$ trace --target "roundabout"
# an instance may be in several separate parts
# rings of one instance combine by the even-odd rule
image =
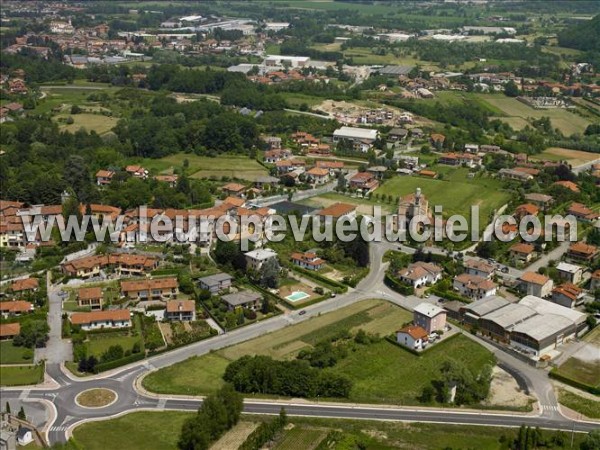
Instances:
[[[84,408],[97,409],[108,407],[116,402],[118,398],[118,396],[116,392],[110,389],[104,388],[93,388],[81,392],[74,398],[77,405]]]

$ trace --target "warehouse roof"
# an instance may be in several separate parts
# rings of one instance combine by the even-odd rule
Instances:
[[[507,300],[502,297],[498,296],[488,296],[464,306],[464,309],[478,316],[483,316],[499,309],[509,304]]]
[[[532,295],[528,295],[521,299],[518,304],[525,306],[534,310],[541,315],[557,315],[562,316],[570,320],[571,322],[580,323],[586,321],[586,314],[577,311],[543,299]]]
[[[536,315],[536,311],[533,309],[527,306],[519,304],[510,304],[486,315],[482,318],[493,322],[506,330],[526,320],[527,319]]]
[[[546,314],[542,315],[536,315],[515,326],[512,332],[521,333],[526,335],[538,341],[540,341],[551,337],[567,328],[576,325],[570,320],[563,316],[552,314]]]

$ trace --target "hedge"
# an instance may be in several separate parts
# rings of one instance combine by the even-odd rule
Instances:
[[[406,286],[386,273],[384,280],[384,282],[388,287],[397,292],[401,294],[406,296],[414,294],[414,288],[410,286]]]
[[[343,284],[333,280],[327,278],[317,273],[301,268],[297,266],[292,266],[293,270],[304,275],[309,278],[312,278],[313,280],[326,285],[331,289],[335,289],[338,290],[338,293],[343,293],[347,292],[348,288],[347,286]]]
[[[557,368],[553,368],[549,373],[550,377],[579,389],[583,390],[595,395],[600,395],[600,388],[592,386],[587,384],[573,379],[563,374],[559,373]]]
[[[129,356],[121,358],[117,360],[97,364],[95,367],[95,372],[97,373],[109,370],[128,364],[139,361],[145,358],[144,352],[140,352],[138,353],[134,353]]]

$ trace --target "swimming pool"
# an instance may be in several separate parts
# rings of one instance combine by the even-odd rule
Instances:
[[[303,300],[310,297],[310,295],[302,291],[294,291],[294,292],[286,297],[285,297],[287,301],[295,302]]]

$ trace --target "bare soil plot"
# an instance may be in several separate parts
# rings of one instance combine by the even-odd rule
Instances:
[[[76,398],[77,403],[84,407],[93,408],[101,408],[107,406],[116,400],[116,393],[112,390],[101,388],[94,388],[96,389],[91,389],[81,392]]]
[[[541,153],[532,157],[533,159],[548,160],[565,160],[570,164],[574,166],[578,166],[600,158],[600,153],[595,153],[556,147],[549,147]]]

